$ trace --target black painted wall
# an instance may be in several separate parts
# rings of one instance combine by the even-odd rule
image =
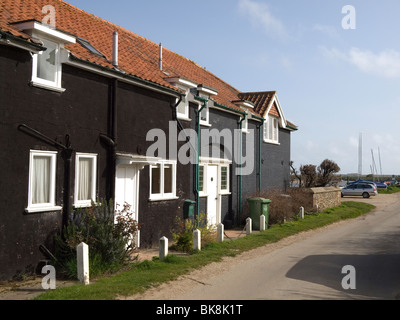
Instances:
[[[0,184],[0,280],[10,279],[18,274],[32,273],[44,256],[39,250],[40,244],[52,249],[52,235],[60,230],[62,221],[62,212],[25,213],[28,197],[29,161],[30,150],[46,150],[57,151],[54,147],[17,129],[19,125],[24,124],[63,144],[66,135],[70,136],[71,147],[75,152],[94,153],[98,155],[97,197],[104,200],[109,194],[110,178],[109,150],[99,137],[100,133],[110,135],[112,90],[113,80],[72,67],[63,65],[62,85],[66,90],[63,94],[30,86],[32,63],[30,54],[24,51],[0,45],[0,137],[2,178]],[[146,142],[146,135],[149,129],[161,127],[168,135],[169,121],[173,119],[173,110],[170,103],[176,102],[174,98],[137,87],[120,83],[117,90],[117,116],[118,140],[117,151],[144,155],[151,142]],[[141,171],[140,202],[141,243],[143,247],[148,247],[157,242],[161,236],[169,236],[176,216],[183,216],[183,200],[190,197],[191,167],[178,164],[177,194],[180,199],[157,202],[149,202],[149,170],[147,166]],[[59,151],[57,159],[56,194],[56,205],[63,206],[64,184],[64,164]],[[75,154],[73,154],[71,170],[70,193],[70,203],[73,204],[75,161]]]
[[[112,176],[110,172],[109,149],[99,138],[100,134],[111,134],[111,108],[113,80],[69,66],[63,65],[62,86],[67,89],[63,94],[30,86],[32,70],[32,60],[30,54],[22,50],[0,45],[0,160],[1,175],[0,186],[0,280],[9,279],[16,275],[33,272],[44,255],[39,251],[39,245],[45,245],[51,250],[51,236],[60,230],[62,219],[62,212],[25,213],[28,200],[29,158],[30,150],[58,150],[46,143],[19,130],[18,125],[25,124],[62,143],[66,135],[70,136],[71,147],[75,152],[94,153],[98,155],[97,197],[103,199],[109,195]],[[166,133],[168,142],[169,121],[175,120],[172,106],[175,101],[174,97],[119,82],[117,90],[117,152],[145,155],[147,149],[153,142],[146,141],[147,131],[158,127]],[[149,201],[150,182],[148,165],[140,173],[139,221],[142,225],[141,234],[141,247],[150,247],[158,242],[161,236],[169,237],[176,217],[183,217],[183,203],[185,199],[195,199],[193,188],[193,164],[183,165],[178,162],[177,167],[176,195],[179,199],[160,201]],[[290,142],[290,132],[280,129],[280,145],[262,144],[262,189],[285,187],[289,180]],[[234,160],[230,169],[230,195],[223,195],[221,203],[222,222],[240,222],[239,209],[239,178],[235,174],[236,164]],[[246,203],[246,198],[257,191],[258,175],[258,139],[257,122],[249,120],[249,129],[255,129],[254,146],[250,149],[254,154],[254,172],[242,178],[242,209]],[[210,108],[210,129],[239,129],[239,115]],[[64,183],[64,163],[58,151],[56,185],[56,204],[63,207]],[[181,121],[184,128],[196,128],[196,104],[190,104],[190,121]],[[70,203],[73,204],[75,159],[73,153],[70,187]],[[200,198],[200,211],[206,211],[206,198]],[[185,143],[179,142],[178,149]]]
[[[99,133],[107,133],[107,123],[109,92],[109,80],[67,66],[63,66],[63,87],[68,89],[62,94],[30,86],[32,63],[30,54],[24,51],[0,45],[0,107],[1,111],[0,132],[0,144],[1,148],[0,165],[2,172],[0,186],[0,279],[8,279],[16,275],[34,271],[39,261],[44,258],[39,249],[39,245],[45,245],[51,249],[51,235],[60,230],[62,218],[62,211],[53,212],[25,213],[28,201],[29,160],[30,150],[44,150],[59,151],[52,146],[19,130],[17,126],[24,124],[63,144],[65,139],[68,134],[74,151],[98,154],[98,196],[104,198],[106,182],[103,178],[106,165],[106,151],[99,141]],[[57,162],[56,191],[56,205],[63,206],[64,163],[58,151]],[[73,204],[74,169],[75,156],[73,155],[71,171],[70,200]]]
[[[175,104],[175,98],[153,92],[146,89],[134,87],[126,84],[120,83],[118,89],[117,109],[118,135],[117,151],[142,155],[146,155],[146,151],[155,141],[146,141],[146,136],[150,129],[160,129],[165,133],[167,144],[166,148],[167,152],[167,159],[170,159],[169,152],[169,122],[175,120],[174,114],[175,110],[172,106]],[[190,199],[190,193],[191,187],[190,183],[191,165],[183,165],[178,162],[177,167],[176,196],[180,199],[159,201],[150,201],[150,177],[149,166],[146,166],[140,173],[139,208],[139,222],[141,225],[141,238],[140,242],[142,248],[151,247],[154,245],[158,246],[159,239],[163,236],[171,238],[171,232],[177,216],[183,218],[183,203],[185,199]],[[183,142],[178,143],[178,149],[182,146]]]

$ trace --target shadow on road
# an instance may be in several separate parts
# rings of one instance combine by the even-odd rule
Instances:
[[[335,290],[343,292],[347,295],[358,295],[374,299],[400,299],[400,233],[393,233],[389,234],[380,234],[376,235],[372,238],[350,239],[343,241],[343,248],[348,248],[350,253],[352,247],[362,247],[366,254],[339,254],[311,255],[306,257],[301,260],[287,272],[286,276],[290,278],[314,283],[329,287]],[[342,273],[342,268],[348,265],[354,266],[355,270],[355,275],[356,290],[351,289],[345,290],[342,286],[342,280],[348,273]],[[393,244],[397,244],[398,252],[387,252],[386,248],[394,248]]]

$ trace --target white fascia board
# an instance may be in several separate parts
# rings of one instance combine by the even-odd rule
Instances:
[[[283,111],[278,98],[277,94],[275,93],[274,97],[271,102],[267,110],[265,117],[266,120],[268,120],[268,117],[272,107],[275,101],[280,117],[280,124],[282,128],[286,128],[286,119],[284,115]]]
[[[198,85],[200,86],[197,86],[197,90],[200,92],[205,93],[211,96],[214,95],[218,95],[218,92],[211,89],[203,86],[202,85]]]
[[[227,159],[225,158],[221,158],[203,157],[201,156],[199,157],[200,163],[205,164],[223,164],[227,165],[228,164],[232,164],[232,160]]]
[[[245,109],[254,109],[254,104],[250,103],[252,102],[244,101],[233,101],[234,104]]]
[[[141,156],[132,154],[116,153],[116,161],[117,165],[126,165],[126,164],[130,165],[134,164],[143,165],[155,165],[161,161],[162,159],[157,157],[153,157]]]
[[[243,105],[244,107],[254,109],[254,105],[247,102],[244,102]]]
[[[274,99],[276,102],[276,104],[278,108],[278,111],[281,116],[281,126],[284,128],[286,128],[286,118],[284,114],[283,110],[279,101],[277,94],[276,93]]]
[[[21,30],[28,30],[32,32],[40,32],[48,36],[56,39],[60,42],[64,43],[65,44],[72,44],[76,43],[76,38],[73,36],[57,30],[42,24],[36,21],[26,21],[28,22],[23,22],[18,24],[14,24],[15,27]]]
[[[166,78],[165,80],[171,83],[174,83],[182,85],[189,88],[197,88],[198,84],[195,83],[189,80],[178,77],[175,77],[171,78]]]

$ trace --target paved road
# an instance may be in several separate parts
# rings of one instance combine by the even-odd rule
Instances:
[[[221,299],[225,300],[236,299],[240,300],[273,299],[287,300],[296,299],[400,299],[400,195],[391,196],[391,200],[380,206],[370,214],[329,229],[325,232],[319,233],[311,237],[236,265],[223,273],[207,280],[207,285],[197,285],[183,295],[173,299],[210,300]],[[347,265],[355,266],[355,283],[356,289],[343,290],[342,283],[343,278],[350,274],[342,274],[342,268]]]

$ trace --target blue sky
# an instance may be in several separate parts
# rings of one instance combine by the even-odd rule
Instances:
[[[66,0],[71,4],[130,30],[155,42],[200,64],[241,91],[263,91],[276,90],[287,119],[299,126],[299,131],[292,134],[292,159],[296,167],[305,164],[318,164],[327,158],[337,162],[344,174],[358,171],[358,146],[359,134],[363,133],[363,175],[371,172],[372,159],[371,150],[373,150],[378,174],[380,170],[378,148],[381,156],[382,173],[387,174],[400,174],[400,141],[396,138],[400,133],[399,121],[400,117],[400,0],[331,0],[327,1],[315,0],[205,0],[201,1],[181,0],[120,0],[112,2],[103,0]],[[342,8],[350,4],[355,10],[355,19],[348,21],[349,12],[342,13]],[[342,23],[343,18],[347,22],[355,21],[355,29],[343,29]]]

